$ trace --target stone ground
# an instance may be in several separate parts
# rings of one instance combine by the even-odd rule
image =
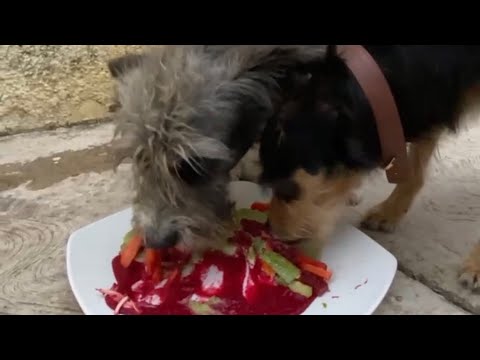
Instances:
[[[0,240],[0,314],[82,314],[70,290],[66,274],[65,257],[66,242],[70,233],[77,228],[129,206],[129,188],[128,165],[122,165],[116,174],[112,171],[109,145],[112,133],[111,124],[102,124],[0,137]],[[449,139],[442,144],[437,161],[432,165],[430,179],[408,216],[394,235],[368,233],[398,258],[400,270],[386,298],[375,313],[380,315],[421,314],[480,314],[480,295],[472,295],[456,282],[456,275],[461,261],[478,239],[477,230],[480,218],[479,145],[480,127],[473,127],[456,138]],[[372,177],[364,191],[362,204],[351,209],[345,220],[358,222],[363,211],[385,197],[391,188],[381,175]]]

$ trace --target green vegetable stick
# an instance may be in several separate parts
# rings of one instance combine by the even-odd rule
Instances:
[[[303,296],[307,298],[310,298],[313,294],[313,290],[311,286],[301,283],[303,282],[298,281],[294,281],[287,287],[293,292]]]
[[[235,221],[238,225],[242,219],[250,220],[265,224],[268,220],[268,214],[259,211],[246,208],[244,208],[236,211],[234,216],[235,220]]]
[[[301,275],[301,270],[292,263],[287,259],[279,254],[269,250],[266,250],[259,254],[260,258],[272,267],[272,268],[279,277],[288,284],[290,284],[295,280],[299,279]]]
[[[216,312],[211,307],[208,303],[203,303],[194,301],[190,301],[189,306],[193,313],[197,315],[214,315]]]
[[[265,242],[262,238],[258,237],[254,237],[252,241],[253,243],[253,247],[256,253],[260,255],[261,254],[266,250]]]

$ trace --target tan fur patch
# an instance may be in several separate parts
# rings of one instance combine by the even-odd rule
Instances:
[[[474,272],[480,275],[480,244],[478,244],[473,250],[470,254],[470,255],[468,259],[465,263],[465,270],[470,272]]]
[[[326,239],[333,229],[341,211],[346,205],[348,197],[354,189],[360,185],[362,175],[358,173],[346,173],[339,170],[335,176],[327,177],[323,174],[312,176],[303,170],[299,170],[294,174],[293,179],[300,188],[300,198],[289,203],[274,197],[271,202],[270,221],[273,231],[285,241],[293,241],[304,239],[302,246],[304,250],[313,255],[319,255]]]
[[[471,121],[478,121],[480,114],[480,84],[479,86],[475,86],[471,88],[467,91],[463,97],[458,116],[465,127]]]
[[[460,276],[460,280],[464,285],[473,290],[480,290],[480,242],[474,248],[465,262],[463,266],[462,271]]]

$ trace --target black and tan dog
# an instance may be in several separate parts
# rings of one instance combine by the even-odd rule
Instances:
[[[330,45],[325,57],[302,68],[310,80],[303,88],[285,102],[269,123],[263,136],[260,156],[263,167],[262,180],[276,189],[271,211],[271,226],[284,239],[308,238],[315,240],[310,244],[316,251],[328,236],[341,207],[367,174],[383,166],[382,151],[374,115],[370,102],[335,45]],[[410,143],[409,160],[413,171],[408,179],[397,186],[387,199],[367,213],[362,225],[372,230],[393,231],[407,212],[424,184],[427,168],[441,135],[446,132],[456,132],[464,116],[480,99],[477,87],[480,83],[480,46],[449,45],[363,45],[376,61],[388,82],[397,105],[406,140]],[[461,281],[471,288],[480,288],[480,247],[476,247],[466,262],[460,277]]]
[[[260,157],[263,168],[261,181],[275,189],[270,221],[275,232],[286,240],[310,239],[306,246],[318,251],[332,229],[343,206],[365,176],[383,165],[376,123],[368,100],[334,45],[198,46],[168,46],[146,54],[118,59],[110,64],[110,70],[118,82],[118,133],[123,145],[119,154],[133,157],[135,178],[134,225],[146,230],[146,240],[150,246],[169,246],[181,242],[191,245],[201,244],[221,232],[230,217],[230,205],[226,194],[229,174],[262,133]],[[391,88],[399,110],[406,139],[410,144],[410,158],[414,171],[407,181],[399,185],[387,199],[368,213],[363,224],[371,229],[391,231],[406,214],[424,183],[426,169],[441,134],[458,129],[463,114],[468,111],[480,78],[480,46],[447,45],[365,45],[382,70]],[[480,248],[476,248],[463,268],[461,280],[473,289],[480,287]]]

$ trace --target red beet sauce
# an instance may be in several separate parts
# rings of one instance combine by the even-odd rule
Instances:
[[[113,259],[112,266],[116,281],[111,290],[119,294],[105,297],[107,305],[113,309],[117,308],[118,303],[125,297],[124,304],[119,310],[119,314],[166,315],[191,315],[195,314],[189,306],[189,301],[208,302],[212,314],[235,315],[298,315],[304,312],[315,299],[328,291],[328,286],[321,278],[303,271],[300,281],[313,287],[313,295],[309,298],[302,296],[279,284],[264,271],[260,259],[256,258],[254,262],[248,262],[246,254],[251,244],[251,236],[259,236],[268,229],[262,224],[246,220],[242,220],[242,229],[236,233],[232,240],[236,247],[235,254],[214,250],[204,253],[202,259],[195,263],[191,262],[187,265],[189,258],[175,250],[169,251],[164,258],[162,265],[164,280],[155,285],[146,273],[144,263],[134,261],[127,270],[121,265],[119,255]],[[269,239],[268,242],[272,249],[286,257],[295,264],[292,251],[285,244]]]

